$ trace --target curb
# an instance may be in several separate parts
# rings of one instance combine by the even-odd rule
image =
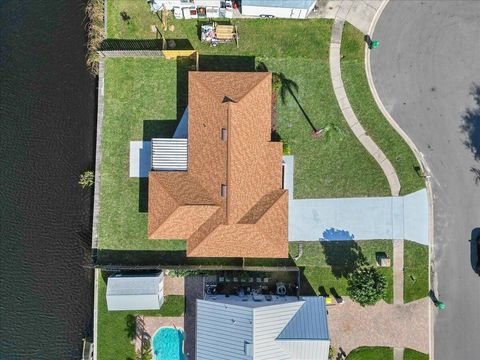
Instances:
[[[365,70],[368,82],[371,92],[378,107],[390,124],[404,140],[412,150],[415,156],[426,176],[425,184],[427,189],[429,208],[429,281],[432,289],[436,289],[436,282],[434,268],[435,263],[433,258],[434,240],[434,198],[430,176],[431,172],[425,159],[423,153],[421,153],[412,140],[392,117],[385,107],[381,100],[374,84],[371,71],[370,52],[367,46],[365,46]],[[434,324],[433,309],[431,302],[429,302],[429,356],[431,360],[434,360],[434,334],[433,330]],[[374,31],[377,23],[383,11],[390,0],[384,0],[375,14],[370,26],[368,34],[373,38]]]

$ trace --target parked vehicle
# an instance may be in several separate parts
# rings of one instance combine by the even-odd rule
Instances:
[[[477,259],[476,270],[477,273],[480,277],[480,234],[478,234],[476,240],[477,255]]]

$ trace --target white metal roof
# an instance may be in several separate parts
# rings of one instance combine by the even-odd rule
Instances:
[[[157,171],[170,171],[174,170],[181,171],[186,171],[188,167],[188,139],[182,138],[152,138],[152,170]]]
[[[156,274],[136,275],[115,275],[108,278],[107,283],[107,292],[106,294],[108,310],[139,310],[160,309],[163,302],[163,273],[154,273]]]
[[[208,300],[197,300],[197,360],[247,360],[274,359],[278,360],[303,359],[311,359],[314,354],[315,359],[324,360],[328,359],[329,344],[326,314],[324,309],[312,311],[314,307],[325,307],[324,301],[314,301],[310,303],[309,298],[293,301],[288,297],[283,301],[267,301],[255,302],[235,297],[226,298],[222,297]],[[278,337],[286,328],[290,335],[288,339]],[[326,339],[324,331],[320,337],[317,329],[326,329]],[[309,326],[303,322],[323,323]],[[315,329],[315,336],[311,333],[309,329]],[[253,354],[248,350],[253,346]],[[324,313],[326,316],[317,316]]]

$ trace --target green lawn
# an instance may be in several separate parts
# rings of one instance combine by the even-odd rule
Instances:
[[[193,47],[203,54],[222,55],[247,55],[256,56],[260,55],[277,58],[295,57],[319,58],[328,62],[330,34],[332,20],[302,20],[278,19],[267,21],[259,19],[234,20],[240,35],[240,46],[238,50],[234,44],[223,44],[217,47],[212,47],[199,41],[197,26],[201,20],[177,20],[170,16],[168,23],[175,25],[175,31],[162,32],[167,39],[188,39]],[[150,12],[150,8],[146,1],[140,0],[107,0],[107,39],[154,39],[156,35],[151,29],[151,25],[156,25],[162,30],[160,18]],[[131,19],[123,22],[121,14],[124,10]]]
[[[302,293],[314,292],[319,295],[321,286],[330,294],[330,288],[334,287],[339,295],[347,295],[347,280],[348,276],[362,260],[369,264],[375,265],[375,252],[384,252],[391,258],[393,267],[393,246],[391,241],[387,240],[369,240],[367,241],[334,241],[312,242],[302,242],[303,253],[301,257],[296,261],[296,265],[303,269],[302,286]],[[387,303],[393,303],[393,272],[392,267],[388,268],[378,268],[379,272],[385,275],[387,283],[387,290],[384,299]],[[298,242],[291,242],[289,245],[289,251],[292,258],[295,258],[298,254]]]
[[[393,165],[398,175],[401,185],[401,194],[404,195],[418,190],[425,187],[424,179],[419,174],[419,165],[413,152],[402,138],[391,126],[378,108],[370,91],[365,71],[364,58],[364,35],[350,24],[346,23],[343,34],[341,52],[341,62],[342,76],[344,83],[346,92],[353,109],[358,119],[367,132],[382,150]]]
[[[404,301],[407,302],[413,301],[427,296],[429,289],[429,251],[428,246],[409,241],[405,241],[404,246]]]
[[[346,359],[349,360],[393,360],[393,349],[388,347],[362,347],[355,349],[349,353]]]
[[[170,136],[174,131],[177,121],[177,86],[182,87],[183,78],[179,78],[177,83],[177,68],[181,63],[154,58],[112,58],[106,60],[105,83],[105,99],[102,150],[100,212],[98,232],[99,236],[99,247],[103,249],[130,250],[185,250],[185,241],[151,241],[147,240],[146,181],[136,178],[129,178],[129,146],[131,140],[140,140],[153,136]]]
[[[403,360],[428,360],[430,355],[416,351],[415,350],[406,348],[404,351],[404,355]]]
[[[97,345],[98,349],[98,359],[104,360],[135,359],[134,347],[128,335],[127,322],[127,318],[132,315],[159,316],[182,316],[185,308],[185,297],[171,295],[165,297],[164,303],[159,311],[108,311],[106,301],[106,274],[99,274],[98,291],[98,341]]]

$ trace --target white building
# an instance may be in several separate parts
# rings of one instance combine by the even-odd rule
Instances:
[[[197,300],[196,347],[196,360],[256,360],[265,359],[288,360],[310,360],[314,359],[327,360],[330,346],[325,302],[323,297],[300,297],[286,296],[282,297],[274,296],[269,297],[260,295],[243,297],[218,295],[210,296],[204,300]]]
[[[254,16],[271,17],[282,18],[303,19],[307,18],[310,13],[314,8],[317,0],[242,0],[241,5],[241,11],[243,16]]]
[[[164,301],[163,284],[163,272],[158,273],[135,275],[125,275],[119,274],[109,277],[107,281],[107,290],[106,294],[107,304],[108,311],[123,310],[153,310],[160,309]]]

